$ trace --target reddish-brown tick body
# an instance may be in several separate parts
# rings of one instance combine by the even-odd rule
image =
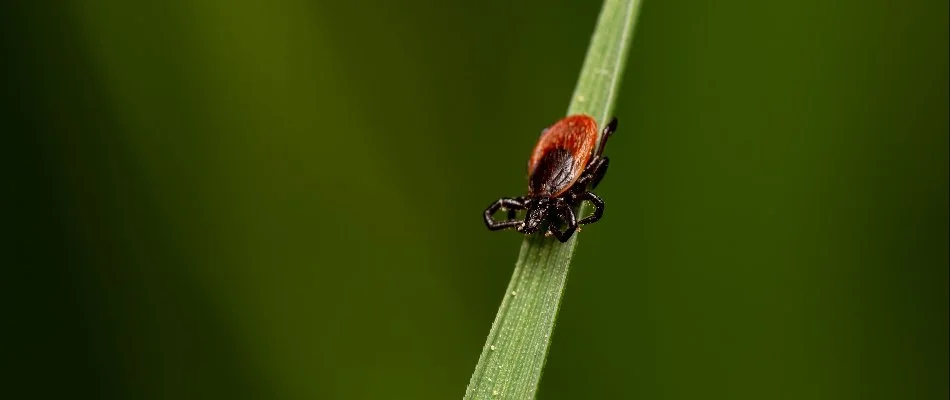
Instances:
[[[529,181],[529,196],[536,196],[557,197],[573,185],[580,177],[592,156],[598,137],[596,121],[588,115],[573,115],[562,119],[543,132],[533,151],[528,165]]]
[[[616,129],[617,119],[613,118],[600,135],[600,146],[597,145],[598,135],[596,121],[588,115],[572,115],[562,119],[543,131],[528,162],[528,195],[515,198],[500,198],[484,211],[484,220],[490,230],[513,228],[527,235],[541,230],[556,237],[563,242],[568,240],[580,225],[592,223],[600,219],[604,210],[604,201],[590,191],[596,187],[606,173],[609,160],[601,156],[607,139]],[[585,199],[594,205],[594,213],[579,220],[574,211]],[[495,221],[494,214],[500,210],[507,211],[507,220]],[[517,210],[526,210],[526,215],[521,219],[515,218]]]

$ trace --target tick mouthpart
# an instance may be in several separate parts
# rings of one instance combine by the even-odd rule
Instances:
[[[541,227],[547,218],[549,212],[550,200],[549,198],[541,198],[531,204],[531,205],[528,209],[523,224],[519,229],[520,232],[526,234],[532,234],[540,230]]]
[[[528,220],[519,227],[518,230],[520,233],[527,234],[533,234],[538,231],[540,227],[540,223],[535,220]]]

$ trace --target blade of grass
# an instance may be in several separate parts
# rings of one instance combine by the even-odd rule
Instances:
[[[577,234],[563,244],[552,238],[538,234],[524,239],[513,275],[466,391],[465,399],[534,399],[540,379],[576,242]],[[568,109],[568,115],[581,113],[592,115],[602,127],[611,114],[640,5],[642,0],[605,0],[589,46],[580,76]]]

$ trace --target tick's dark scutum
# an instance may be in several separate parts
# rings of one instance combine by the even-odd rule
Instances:
[[[573,182],[577,174],[574,170],[574,159],[570,151],[562,148],[557,148],[547,151],[536,166],[529,178],[529,192],[533,195],[551,196],[562,191]]]

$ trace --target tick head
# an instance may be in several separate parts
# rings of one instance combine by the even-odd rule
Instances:
[[[544,197],[534,201],[530,202],[527,210],[527,214],[525,218],[525,222],[519,229],[520,232],[526,234],[532,234],[537,232],[548,217],[551,201],[549,198]]]

